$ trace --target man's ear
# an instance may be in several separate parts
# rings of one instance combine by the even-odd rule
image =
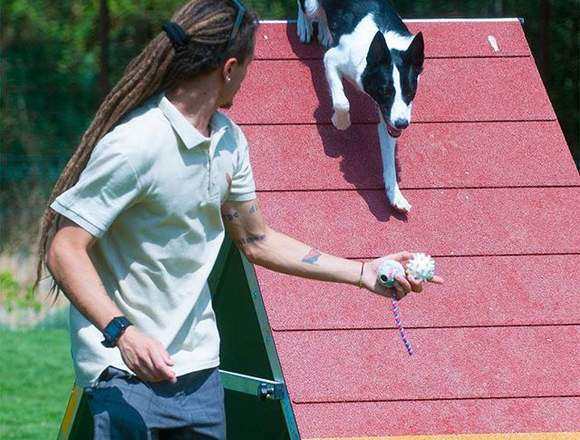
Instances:
[[[379,31],[377,31],[369,48],[367,56],[367,65],[371,67],[374,66],[391,62],[391,57],[390,52],[383,34]]]
[[[420,31],[414,38],[409,47],[404,53],[404,57],[407,62],[415,67],[419,72],[422,71],[424,62],[424,41],[423,36]]]
[[[225,62],[222,69],[222,75],[224,82],[229,82],[231,79],[232,72],[234,68],[238,65],[239,65],[239,60],[238,62],[237,58],[231,57],[233,58],[228,58]]]

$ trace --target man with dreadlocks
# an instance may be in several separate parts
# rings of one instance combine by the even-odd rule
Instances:
[[[207,280],[227,230],[245,256],[255,264],[286,273],[319,280],[353,284],[387,296],[387,291],[375,282],[381,259],[365,264],[324,254],[267,227],[259,209],[246,141],[239,127],[217,109],[231,106],[253,55],[257,19],[239,1],[192,0],[177,12],[161,33],[130,63],[121,80],[107,96],[55,186],[43,221],[38,280],[46,263],[54,278],[53,292],[63,291],[72,303],[70,311],[71,348],[77,384],[84,387],[94,419],[95,438],[133,439],[150,438],[226,438],[222,387],[219,377],[219,339]],[[401,275],[396,284],[399,299],[411,291],[422,291],[421,283]],[[389,256],[405,264],[411,255],[405,252]]]

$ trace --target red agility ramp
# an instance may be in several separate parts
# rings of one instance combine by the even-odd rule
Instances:
[[[374,104],[350,87],[352,128],[340,133],[330,124],[331,104],[322,65],[322,50],[317,44],[303,45],[297,41],[294,24],[272,23],[261,25],[256,56],[232,114],[249,139],[261,205],[269,225],[320,249],[352,259],[371,259],[400,249],[432,253],[447,284],[429,287],[424,294],[409,295],[400,305],[403,321],[416,352],[408,357],[393,321],[388,300],[354,288],[298,279],[256,268],[256,283],[263,302],[300,439],[341,438],[533,439],[580,439],[580,179],[529,49],[519,20],[407,21],[412,32],[424,32],[427,58],[413,112],[413,122],[398,142],[399,183],[414,209],[405,217],[389,209],[384,193]],[[497,40],[497,52],[490,43],[490,36]]]

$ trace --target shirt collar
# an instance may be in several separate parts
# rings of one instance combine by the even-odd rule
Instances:
[[[187,149],[191,149],[197,146],[204,144],[210,145],[213,150],[226,131],[227,127],[219,124],[219,120],[216,116],[217,112],[213,114],[210,123],[211,134],[210,137],[206,137],[201,134],[166,97],[165,94],[161,94],[158,106],[164,115],[168,120],[180,138]]]

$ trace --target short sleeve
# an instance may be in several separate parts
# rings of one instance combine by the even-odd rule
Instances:
[[[238,127],[239,139],[239,152],[238,161],[234,175],[232,178],[232,182],[227,200],[234,202],[243,202],[256,199],[256,189],[251,165],[249,155],[249,148],[245,137]]]
[[[98,238],[102,237],[120,213],[132,204],[141,192],[138,178],[133,168],[123,153],[110,137],[105,136],[97,145],[93,151],[87,165],[81,174],[77,183],[57,198],[51,205],[52,209],[73,221],[94,236]]]

